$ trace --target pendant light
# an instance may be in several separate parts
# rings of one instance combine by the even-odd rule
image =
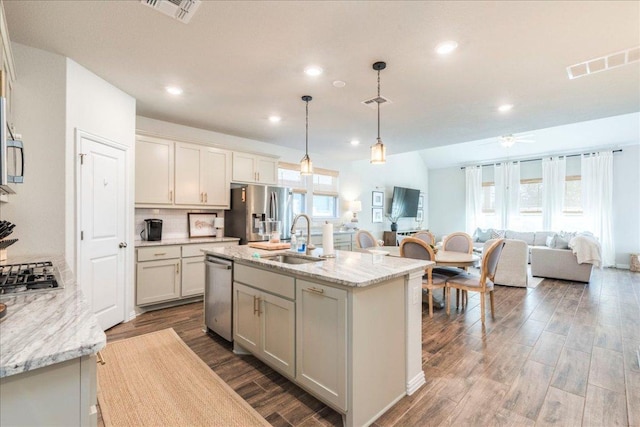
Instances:
[[[313,174],[313,169],[312,162],[308,154],[308,103],[312,100],[312,96],[304,95],[301,99],[306,102],[306,125],[305,148],[305,155],[302,159],[300,163],[300,175],[309,175]]]
[[[377,109],[378,117],[377,115],[378,133],[377,140],[375,144],[371,146],[371,155],[370,164],[384,164],[386,161],[386,149],[380,137],[380,103],[383,101],[380,97],[380,71],[386,68],[386,62],[377,62],[373,64],[372,68],[377,71],[378,75],[378,95],[376,99],[377,105]]]

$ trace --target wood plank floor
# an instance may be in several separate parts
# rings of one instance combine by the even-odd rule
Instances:
[[[490,426],[562,425],[609,426],[640,425],[640,369],[636,355],[640,342],[640,274],[623,270],[595,270],[589,285],[547,279],[534,289],[499,287],[495,289],[496,319],[488,318],[484,329],[479,320],[479,298],[471,293],[466,311],[454,309],[448,317],[444,309],[435,311],[433,319],[428,318],[428,307],[423,304],[423,367],[428,383],[411,396],[406,396],[376,421],[375,426],[485,425]],[[232,353],[232,346],[221,338],[204,334],[202,303],[197,303],[145,313],[129,323],[119,325],[107,331],[108,342],[170,327],[225,381],[274,426],[338,426],[343,424],[339,415],[252,356],[238,356]]]

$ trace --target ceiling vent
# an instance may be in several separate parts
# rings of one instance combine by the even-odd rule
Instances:
[[[640,45],[626,50],[614,53],[601,57],[593,59],[567,67],[567,71],[569,79],[573,79],[600,72],[609,70],[640,61]]]
[[[385,105],[385,104],[389,104],[393,102],[387,98],[383,96],[377,96],[363,101],[361,103],[371,108],[372,109],[376,109],[378,103],[381,107]]]
[[[184,23],[188,23],[200,5],[201,0],[141,0],[142,3],[164,14]]]

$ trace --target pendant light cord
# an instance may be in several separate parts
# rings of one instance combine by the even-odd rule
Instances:
[[[306,138],[305,145],[305,155],[308,156],[308,102],[310,101],[306,101],[306,135],[305,140]]]
[[[376,100],[377,104],[377,108],[378,124],[377,122],[378,128],[378,135],[377,139],[380,140],[380,104],[379,100],[380,96],[380,70],[378,70],[378,75],[377,79],[378,87],[378,99]]]

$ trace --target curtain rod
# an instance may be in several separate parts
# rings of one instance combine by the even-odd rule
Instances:
[[[581,156],[587,154],[597,154],[593,152],[585,153],[567,155],[563,155],[549,156],[550,157],[566,157],[564,158]],[[522,163],[536,161],[540,161],[544,158],[534,158],[532,159],[518,160],[514,160],[514,162],[520,162]],[[477,165],[475,166],[485,167],[499,165],[507,161],[500,161],[502,162],[497,162],[485,164]],[[621,148],[616,150],[612,150],[612,153],[616,153],[624,151]],[[474,166],[463,166],[459,169],[465,169],[468,167],[476,167]]]

